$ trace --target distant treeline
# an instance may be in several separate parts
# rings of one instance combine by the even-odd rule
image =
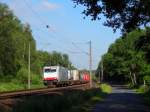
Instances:
[[[31,72],[33,72],[35,74],[40,74],[41,71],[43,66],[50,65],[61,65],[65,67],[74,67],[70,65],[72,64],[71,63],[67,54],[62,54],[58,52],[55,51],[51,53],[49,53],[45,51],[38,51],[36,48],[36,43],[32,35],[32,32],[30,28],[29,24],[22,24],[21,22],[13,13],[8,7],[7,5],[3,4],[0,3],[0,76],[1,78],[7,76],[16,76],[17,73],[22,69],[28,69],[28,60],[29,48],[29,44],[30,42],[31,50]]]
[[[146,83],[146,84],[150,83],[150,28],[146,27],[148,28],[146,28],[142,30],[136,30],[123,36],[115,41],[109,48],[107,53],[102,56],[102,60],[99,63],[98,69],[97,70],[97,74],[100,70],[101,72],[101,66],[103,62],[104,78],[106,80],[108,80],[122,82],[122,81],[126,83],[128,82],[132,84],[133,85],[140,85]]]

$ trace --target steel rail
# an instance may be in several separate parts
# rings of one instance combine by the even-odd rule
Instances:
[[[53,88],[44,88],[38,89],[26,90],[16,91],[10,92],[0,93],[0,101],[2,99],[13,98],[25,96],[37,95],[48,94],[52,93],[59,92],[66,90],[81,89],[87,89],[89,87],[89,83],[85,84],[84,84],[69,86],[65,87]]]

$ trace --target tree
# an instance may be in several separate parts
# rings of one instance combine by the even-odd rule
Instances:
[[[136,48],[137,50],[141,50],[145,52],[146,54],[146,58],[149,63],[150,61],[150,29],[148,26],[146,29],[146,34],[140,37],[140,38],[136,43]]]
[[[1,73],[0,75],[10,75],[8,74],[14,75],[16,71],[15,53],[15,47],[13,45],[13,40],[10,35],[11,35],[12,30],[11,30],[13,22],[14,21],[10,21],[13,19],[13,14],[9,11],[7,6],[3,4],[0,4],[0,15],[1,13],[0,18],[0,73]]]
[[[145,36],[145,40],[149,35],[147,34],[149,34],[147,30],[136,30],[129,33],[124,37],[117,39],[109,48],[107,53],[102,57],[104,69],[105,79],[112,79],[118,81],[126,81],[132,83],[132,85],[136,85],[143,84],[144,77],[150,76],[149,75],[149,68],[150,64],[147,58],[147,52],[149,52],[149,41],[144,41],[143,45],[142,43],[141,45],[141,38]],[[137,44],[139,44],[142,46],[139,48],[137,48]],[[99,64],[97,71],[98,71],[101,69]],[[101,62],[102,61],[98,62],[101,63]]]
[[[29,25],[23,25],[19,20],[7,6],[8,5],[2,4],[0,4],[0,73],[4,75],[16,75],[16,74],[21,67],[27,67],[28,59],[28,53],[29,41],[31,44],[31,62],[34,62],[35,52],[36,52],[35,45],[35,41],[33,38]]]
[[[72,0],[76,5],[80,4],[86,7],[86,9],[82,12],[87,16],[91,16],[93,21],[94,20],[100,19],[100,16],[103,14],[106,18],[106,20],[104,24],[105,26],[112,27],[116,32],[116,29],[121,28],[122,32],[129,32],[135,29],[140,27],[142,25],[146,26],[147,25],[150,23],[150,0]]]

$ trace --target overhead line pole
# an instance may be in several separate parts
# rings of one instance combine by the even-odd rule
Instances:
[[[104,69],[103,71],[103,57],[101,60],[101,82],[103,82],[103,77],[104,79],[103,73]]]
[[[31,82],[30,69],[30,41],[29,43],[29,47],[28,60],[28,89],[32,88],[31,87],[30,84],[31,86]]]
[[[91,41],[89,41],[89,64],[90,76],[90,88],[92,88],[92,48]]]

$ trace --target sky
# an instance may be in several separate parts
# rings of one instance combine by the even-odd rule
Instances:
[[[103,21],[104,23],[105,19],[102,15],[101,20],[93,21],[92,22],[90,17],[86,17],[87,18],[83,19],[85,16],[82,13],[85,7],[79,5],[75,8],[75,4],[70,0],[0,0],[1,3],[6,3],[9,7],[14,13],[21,21],[23,23],[29,23],[32,30],[32,34],[34,38],[36,41],[37,49],[50,52],[55,51],[68,54],[70,59],[70,60],[75,67],[79,69],[88,69],[89,67],[89,41],[93,42],[92,43],[92,69],[96,69],[101,58],[101,56],[107,52],[108,48],[117,38],[121,36],[120,30],[119,32],[118,30],[115,34],[112,29],[107,27],[103,26]]]

